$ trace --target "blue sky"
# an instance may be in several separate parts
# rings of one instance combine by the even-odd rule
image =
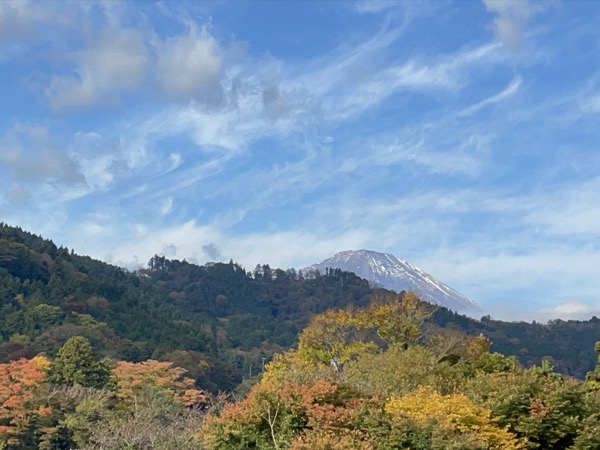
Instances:
[[[515,0],[451,1],[362,1],[66,2],[4,1],[0,2],[0,220],[51,239],[74,250],[128,268],[143,266],[154,253],[199,263],[232,259],[251,269],[259,262],[282,268],[303,267],[344,250],[362,248],[391,253],[423,269],[483,305],[493,318],[512,319],[587,318],[600,313],[600,10],[595,1],[531,2]]]

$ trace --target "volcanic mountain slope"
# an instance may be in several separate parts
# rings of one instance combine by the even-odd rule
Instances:
[[[354,273],[358,276],[367,280],[373,285],[396,291],[415,291],[422,299],[431,303],[443,306],[455,311],[478,311],[482,308],[475,302],[435,278],[429,274],[405,261],[401,260],[390,254],[366,250],[340,252],[322,262],[306,267],[303,271],[319,270],[323,274],[327,268],[337,268]]]

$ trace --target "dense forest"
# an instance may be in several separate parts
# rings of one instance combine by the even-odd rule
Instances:
[[[51,358],[71,336],[85,336],[101,356],[135,362],[149,359],[173,361],[186,368],[201,387],[210,391],[231,390],[263,368],[273,354],[295,346],[297,335],[308,323],[312,315],[334,308],[357,308],[398,294],[370,288],[367,282],[346,271],[328,270],[323,274],[303,274],[292,270],[272,269],[266,264],[249,271],[234,263],[212,263],[202,266],[158,256],[153,257],[146,268],[133,272],[79,255],[48,240],[14,227],[0,224],[0,363],[43,353]],[[582,379],[593,367],[593,345],[600,335],[600,319],[594,317],[588,321],[553,321],[547,324],[498,321],[485,317],[478,321],[438,307],[430,321],[441,327],[463,331],[471,335],[484,334],[491,342],[491,350],[514,356],[525,366],[541,363],[542,359],[549,359],[557,371]]]
[[[547,324],[496,321],[489,317],[475,320],[421,301],[412,293],[396,293],[373,288],[354,274],[337,270],[306,274],[259,265],[251,272],[232,262],[201,265],[154,256],[146,268],[133,272],[83,256],[21,229],[0,223],[0,448],[171,448],[176,441],[178,447],[221,449],[250,448],[279,449],[337,448],[485,449],[555,448],[600,449],[598,419],[600,367],[595,366],[600,321],[553,321]]]
[[[41,355],[0,364],[0,448],[13,450],[54,449],[144,449],[219,450],[252,449],[273,450],[346,449],[469,450],[595,450],[600,448],[600,361],[584,382],[557,373],[546,359],[538,366],[523,368],[515,358],[489,352],[489,339],[441,327],[429,322],[435,309],[410,293],[361,308],[330,310],[313,316],[299,336],[297,347],[276,355],[240,398],[209,394],[197,388],[185,369],[168,362],[149,360],[139,362],[117,361],[97,356],[88,340],[80,335],[69,338],[52,358]],[[600,352],[600,341],[594,349]]]

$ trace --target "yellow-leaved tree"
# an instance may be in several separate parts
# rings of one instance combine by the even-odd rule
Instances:
[[[497,425],[492,418],[491,411],[470,401],[467,397],[461,394],[442,395],[428,387],[421,387],[413,392],[400,397],[393,397],[385,404],[385,410],[396,420],[412,419],[420,426],[432,426],[436,431],[432,436],[434,446],[436,437],[447,441],[449,434],[469,444],[471,448],[480,444],[482,448],[493,450],[515,450],[524,449],[524,443],[508,430]]]

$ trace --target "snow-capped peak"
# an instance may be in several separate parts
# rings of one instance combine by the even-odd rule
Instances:
[[[366,250],[353,250],[337,253],[332,257],[303,269],[304,271],[317,270],[324,272],[326,268],[337,268],[354,273],[358,276],[368,280],[371,284],[395,291],[413,291],[419,295],[421,299],[456,311],[477,310],[481,309],[478,304],[445,284],[424,271],[390,254]]]

